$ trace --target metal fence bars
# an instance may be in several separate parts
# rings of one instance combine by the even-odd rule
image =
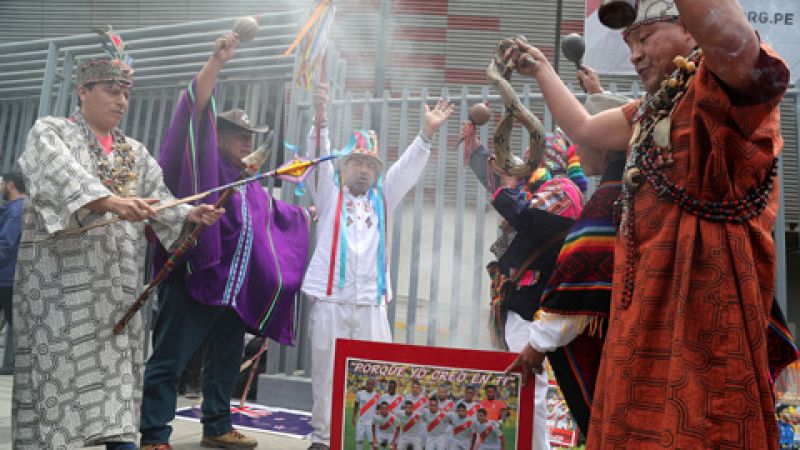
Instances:
[[[2,152],[0,165],[4,171],[13,167],[25,144],[26,135],[36,118],[48,115],[66,116],[76,107],[75,71],[86,60],[103,55],[98,34],[87,33],[50,40],[46,39],[0,45],[0,148]],[[161,136],[155,131],[151,132],[146,126],[162,127],[168,121],[178,93],[200,69],[210,55],[211,46],[215,38],[230,28],[235,18],[219,19],[118,31],[134,61],[135,77],[130,109],[120,126],[127,134],[147,144],[149,149],[157,151]],[[274,97],[283,95],[283,83],[291,78],[293,58],[281,55],[294,36],[301,11],[291,11],[258,15],[259,30],[255,40],[239,48],[235,59],[227,63],[220,75],[223,84],[243,86],[261,82],[260,91],[231,89],[230,101],[238,105],[239,98],[246,99],[246,106],[256,111],[260,108],[256,102],[265,97],[264,84],[272,85],[270,93]]]
[[[499,95],[493,95],[486,86],[479,92],[470,92],[464,88],[431,93],[424,88],[414,94],[407,89],[399,93],[386,92],[382,98],[373,98],[370,93],[333,92],[328,111],[332,149],[343,148],[352,130],[373,128],[378,132],[381,157],[390,165],[411,142],[422,125],[424,102],[432,106],[440,97],[448,98],[457,105],[457,112],[442,128],[433,143],[429,162],[421,179],[389,219],[387,258],[395,300],[390,304],[389,315],[395,341],[436,346],[487,348],[489,294],[485,266],[493,257],[487,249],[497,235],[498,215],[490,207],[487,194],[464,163],[463,150],[457,146],[461,124],[467,120],[468,105],[487,100],[495,113],[503,110]],[[308,376],[311,362],[307,344],[307,304],[303,303],[301,318],[299,347],[270,352],[267,373]],[[781,195],[781,213],[775,230],[778,259],[777,297],[785,312],[787,300],[785,230],[800,222],[800,212],[795,204],[789,205]],[[303,147],[314,117],[309,93],[294,88],[289,109],[286,139]],[[797,89],[791,89],[783,104],[785,148],[781,160],[781,170],[788,164],[798,165],[795,112],[800,108]],[[535,94],[526,84],[520,98],[533,111],[544,116],[546,127],[552,130],[553,122],[540,94]],[[515,130],[512,146],[519,155],[523,151],[522,143],[528,141],[528,132],[521,127]],[[782,194],[798,188],[798,179],[783,179]],[[486,143],[494,127],[491,123],[480,128],[481,141]],[[640,95],[635,84],[632,91],[619,93],[635,98]],[[284,191],[284,199],[297,200],[290,191]],[[580,100],[584,98],[583,93],[576,93]]]

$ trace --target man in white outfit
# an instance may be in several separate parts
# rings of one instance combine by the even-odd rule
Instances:
[[[504,437],[502,425],[495,421],[488,420],[486,409],[480,408],[477,413],[477,421],[474,427],[472,450],[501,450],[505,447],[504,442]]]
[[[359,450],[363,448],[363,441],[371,442],[372,438],[371,433],[372,420],[376,412],[380,397],[379,393],[375,391],[375,378],[369,378],[366,383],[365,388],[357,391],[356,396],[355,403],[353,408],[352,423],[356,428],[356,446]]]
[[[450,437],[452,433],[450,429],[449,422],[448,413],[439,409],[439,401],[434,397],[429,400],[428,407],[422,411],[422,416],[424,424],[424,433],[426,438],[423,444],[426,450],[449,450],[450,445]]]
[[[325,162],[319,166],[316,179],[307,184],[318,213],[317,245],[304,280],[303,289],[311,301],[309,324],[312,353],[312,392],[313,396],[311,450],[327,449],[330,443],[330,424],[333,366],[336,338],[345,338],[389,342],[392,338],[385,308],[391,297],[385,251],[386,219],[420,177],[430,154],[430,143],[434,135],[453,112],[453,107],[447,101],[439,101],[432,111],[426,104],[423,130],[382,177],[383,162],[379,158],[377,137],[373,131],[358,131],[353,134],[349,145],[341,152],[345,155],[336,162]],[[315,105],[320,131],[320,156],[330,153],[330,144],[326,123],[327,87],[323,85],[315,93]],[[317,148],[316,129],[312,126],[308,141],[309,154]]]
[[[451,444],[452,450],[470,450],[472,446],[472,441],[477,420],[475,415],[469,416],[467,413],[467,407],[464,402],[457,404],[455,412],[451,412],[448,418],[452,427],[451,431],[452,435],[451,440]]]
[[[398,424],[395,431],[394,440],[396,450],[422,450],[422,445],[420,437],[420,430],[423,426],[423,420],[420,413],[414,411],[412,402],[408,400],[404,402],[404,411],[397,415]]]
[[[381,402],[376,413],[373,417],[372,421],[371,448],[374,450],[380,449],[385,450],[389,448],[393,441],[397,421],[396,416],[389,411],[389,404],[386,402]]]

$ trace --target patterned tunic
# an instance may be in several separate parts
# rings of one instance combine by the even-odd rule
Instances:
[[[610,320],[592,407],[587,449],[610,448],[740,448],[757,449],[777,448],[778,434],[767,354],[767,328],[774,294],[775,252],[772,231],[778,205],[778,191],[773,190],[764,213],[740,225],[703,220],[659,195],[651,183],[644,183],[635,194],[635,275],[632,301],[627,309],[621,299],[626,262],[625,239],[617,239]],[[782,146],[778,105],[787,86],[789,73],[784,63],[764,45],[753,73],[761,76],[746,97],[733,95],[703,63],[673,113],[671,137],[675,164],[664,173],[694,197],[714,201],[738,199],[763,182]],[[622,109],[631,118],[636,106],[628,105]]]
[[[145,249],[144,228],[141,223],[121,222],[74,236],[42,241],[53,233],[111,217],[111,215],[88,211],[83,206],[111,193],[95,175],[98,158],[107,157],[113,166],[114,156],[91,150],[81,129],[76,123],[62,118],[45,117],[35,123],[28,136],[26,149],[18,162],[30,191],[30,200],[25,205],[14,300],[16,355],[13,398],[12,436],[14,449],[73,449],[113,440],[134,442],[136,435],[142,380],[142,321],[137,314],[120,336],[112,335],[112,327],[137,296],[141,286]],[[135,154],[137,179],[131,189],[132,195],[169,201],[174,199],[162,182],[161,169],[141,143],[126,138]],[[163,210],[151,224],[160,240],[170,246],[179,238],[188,206]]]

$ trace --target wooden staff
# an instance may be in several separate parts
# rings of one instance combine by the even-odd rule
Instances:
[[[125,220],[120,217],[115,217],[113,218],[101,221],[75,229],[57,232],[50,238],[62,238],[84,233],[89,230],[102,227],[116,223]],[[179,199],[154,207],[153,210],[156,212],[183,204],[192,202],[203,199],[212,193],[212,191],[207,191]]]
[[[320,116],[319,118],[319,111],[315,111],[315,115],[316,143],[316,151],[315,156],[318,156],[320,154],[321,142],[321,127],[322,121]],[[324,83],[327,76],[326,64],[327,60],[327,52],[326,50],[321,59],[321,70],[318,85]],[[328,94],[330,97],[330,90]]]
[[[113,329],[114,334],[121,334],[127,324],[146,302],[153,291],[172,271],[178,259],[194,246],[204,225],[197,223],[191,233],[183,240],[179,246],[170,256],[162,268],[155,276],[133,304],[129,308],[124,315],[115,325]],[[234,192],[238,186],[266,177],[284,175],[290,175],[297,176],[310,169],[320,162],[338,157],[335,154],[310,160],[298,161],[268,172],[246,178],[188,197],[163,205],[162,209],[171,206],[196,200],[196,197],[202,198],[212,193],[224,189],[214,206],[215,209],[221,207]]]
[[[194,228],[173,253],[169,257],[162,268],[153,278],[149,284],[132,305],[128,309],[121,319],[115,325],[113,329],[113,333],[118,335],[122,333],[129,322],[147,301],[152,293],[156,288],[173,270],[178,259],[196,244],[197,239],[205,226],[201,224],[195,224]],[[220,208],[235,191],[235,188],[230,187],[222,193],[214,205],[215,209]]]
[[[240,408],[244,408],[253,380],[257,371],[262,355],[269,349],[269,339],[265,335],[263,344],[255,356],[249,363],[251,364],[250,369],[246,383],[243,389],[242,395],[239,406]],[[247,364],[246,362],[241,370],[245,370]]]
[[[202,199],[213,193],[222,191],[265,178],[285,175],[297,177],[317,164],[323,161],[335,158],[338,155],[329,155],[311,160],[298,160],[277,169],[247,178],[243,178],[238,180],[203,192],[172,201],[158,206],[154,208],[156,212],[183,204],[194,202]],[[94,223],[89,225],[74,229],[57,232],[43,240],[58,239],[84,233],[89,230],[113,224],[125,220],[120,217],[110,219]]]

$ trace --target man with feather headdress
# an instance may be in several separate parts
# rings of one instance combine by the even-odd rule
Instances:
[[[137,315],[121,335],[112,334],[112,327],[139,292],[144,261],[144,232],[140,222],[148,219],[156,236],[168,247],[180,239],[186,220],[210,225],[222,212],[207,204],[192,208],[186,205],[155,212],[151,205],[175,200],[163,181],[161,169],[142,144],[126,136],[117,127],[128,106],[133,71],[123,54],[124,44],[114,33],[104,33],[112,58],[90,60],[78,69],[77,86],[80,105],[71,118],[43,117],[36,122],[29,133],[25,150],[18,162],[30,194],[23,211],[23,225],[14,293],[14,306],[16,351],[12,416],[12,442],[15,449],[39,450],[46,448],[72,449],[105,444],[108,449],[135,449],[139,400],[141,396],[143,323]],[[109,218],[112,214],[124,220],[86,233],[60,237],[54,234]]]

